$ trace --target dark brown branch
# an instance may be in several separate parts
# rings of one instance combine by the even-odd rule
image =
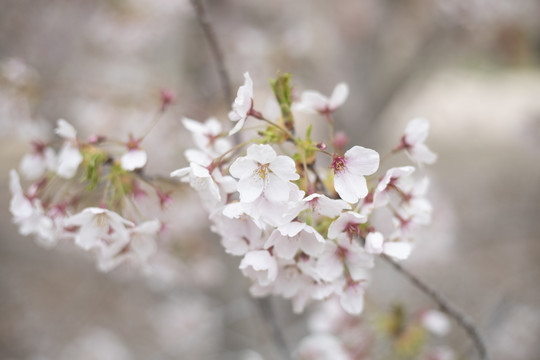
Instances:
[[[229,75],[225,65],[224,56],[217,38],[212,24],[207,13],[203,0],[191,0],[191,3],[195,10],[197,17],[197,19],[203,31],[205,37],[209,45],[219,76],[226,106],[230,106],[233,99],[233,93]]]
[[[385,255],[380,256],[395,269],[399,272],[415,285],[419,289],[431,298],[439,307],[439,309],[454,319],[466,332],[473,341],[476,347],[481,360],[489,360],[489,358],[486,347],[477,329],[470,319],[463,312],[450,302],[434,289],[402,266],[391,258]]]

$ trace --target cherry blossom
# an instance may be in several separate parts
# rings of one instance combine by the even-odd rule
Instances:
[[[342,233],[346,233],[350,237],[358,233],[358,224],[364,223],[368,220],[366,217],[360,214],[353,211],[348,211],[343,213],[334,221],[330,225],[328,229],[328,238],[333,239],[337,239]]]
[[[213,117],[207,119],[204,123],[184,117],[182,121],[183,126],[192,133],[192,137],[196,146],[201,150],[209,157],[213,159],[221,155],[230,149],[231,145],[230,141],[222,137],[222,126],[220,121]]]
[[[309,255],[314,256],[321,254],[324,249],[325,240],[314,228],[304,223],[295,221],[285,225],[283,225],[274,230],[264,245],[266,249],[273,247],[275,253],[280,257],[286,259],[292,259],[296,253],[300,250]]]
[[[383,233],[378,232],[369,232],[365,239],[365,243],[364,247],[367,252],[371,254],[384,254],[392,257],[399,260],[404,260],[408,258],[412,250],[412,244],[409,242],[401,240],[395,237],[397,233],[394,234],[390,237],[394,240],[385,241]]]
[[[129,242],[123,247],[115,247],[113,252],[99,258],[98,261],[98,268],[102,271],[109,271],[124,262],[130,262],[136,264],[145,264],[151,256],[155,253],[157,248],[155,238],[161,228],[161,222],[155,218],[154,220],[146,221],[128,230],[129,236]]]
[[[56,162],[56,155],[53,149],[38,141],[32,143],[33,147],[32,152],[25,155],[22,159],[20,165],[20,170],[24,177],[30,180],[34,180],[39,178],[47,171],[54,171]]]
[[[129,241],[129,232],[126,226],[134,227],[133,223],[125,219],[115,212],[101,208],[92,207],[83,209],[80,213],[73,215],[66,219],[65,224],[68,227],[76,226],[80,229],[76,232],[75,239],[75,243],[84,250],[97,249],[104,255],[116,253],[120,249]]]
[[[344,156],[334,155],[331,166],[334,171],[334,186],[336,191],[342,199],[350,203],[356,203],[360,199],[364,197],[368,194],[368,190],[366,180],[364,176],[373,174],[379,168],[379,155],[376,151],[359,146],[354,146],[345,153]]]
[[[238,188],[241,202],[251,202],[257,199],[262,193],[269,201],[287,201],[289,194],[288,181],[300,179],[296,171],[294,160],[284,155],[277,155],[270,145],[257,145],[255,144],[248,147],[246,156],[237,158],[230,168],[230,174],[234,177],[239,179]]]
[[[349,89],[347,84],[342,82],[335,86],[332,94],[329,98],[316,91],[304,91],[301,96],[300,102],[295,104],[295,110],[311,113],[317,112],[323,114],[333,112],[345,102],[349,93]]]
[[[74,176],[79,166],[82,162],[83,158],[80,152],[77,144],[76,131],[74,127],[66,121],[60,118],[57,123],[56,133],[64,138],[64,143],[58,155],[57,160],[56,172],[61,178],[69,179]]]
[[[238,132],[243,126],[245,121],[249,115],[253,105],[253,83],[248,72],[244,72],[244,78],[245,80],[243,85],[239,87],[236,97],[232,105],[232,110],[229,114],[229,119],[234,122],[236,122],[236,124],[232,130],[230,130],[229,135],[232,135]]]
[[[333,242],[326,242],[323,254],[319,256],[317,263],[317,269],[322,279],[328,281],[333,281],[342,275],[345,265],[353,281],[365,278],[365,271],[373,266],[373,257],[369,254],[355,241],[351,241],[346,234],[342,234]]]
[[[258,284],[264,286],[268,285],[274,282],[278,273],[278,267],[275,259],[267,250],[258,250],[246,253],[241,262],[239,267],[243,274],[253,280]]]
[[[128,152],[124,154],[121,158],[121,165],[124,170],[131,171],[142,168],[146,165],[147,159],[147,155],[145,151],[140,148],[140,143],[143,139],[136,139],[130,134],[130,138],[126,145]]]
[[[399,150],[404,149],[406,153],[412,160],[420,165],[423,164],[432,164],[437,160],[437,155],[430,150],[424,143],[429,133],[429,122],[423,118],[417,118],[410,121],[407,125],[400,144],[396,149]]]

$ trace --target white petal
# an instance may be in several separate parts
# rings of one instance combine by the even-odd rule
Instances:
[[[317,260],[317,270],[321,278],[326,281],[332,281],[338,278],[343,272],[343,263],[336,254],[337,247],[334,243],[328,242],[325,247],[324,252]]]
[[[271,171],[281,178],[285,180],[299,180],[299,175],[296,171],[295,163],[293,159],[287,156],[279,155],[270,163],[269,167]]]
[[[238,179],[247,177],[253,175],[258,168],[257,162],[252,159],[245,157],[238,157],[233,163],[230,167],[229,172],[232,176]]]
[[[184,117],[181,121],[185,128],[193,133],[198,133],[198,134],[206,132],[205,131],[205,126],[201,123],[198,121]]]
[[[429,123],[427,119],[421,118],[415,118],[408,123],[405,129],[405,140],[409,145],[413,146],[419,143],[423,143],[426,139],[428,135],[429,131]]]
[[[385,254],[400,260],[403,260],[408,258],[412,250],[412,246],[410,243],[400,242],[385,242],[384,245],[384,252]]]
[[[60,152],[58,159],[58,163],[56,171],[59,176],[66,179],[70,179],[75,175],[80,164],[84,160],[80,152],[77,147],[70,145],[72,144],[65,143]]]
[[[417,163],[422,164],[431,164],[435,163],[437,159],[437,155],[429,149],[426,145],[422,143],[418,143],[418,144],[411,148],[406,151],[410,158]]]
[[[379,154],[374,150],[366,148],[359,146],[354,146],[345,153],[345,165],[348,170],[352,173],[360,175],[368,175],[372,174],[378,170],[379,164]]]
[[[342,105],[346,100],[349,94],[349,89],[347,84],[342,82],[337,85],[336,86],[333,91],[333,92],[329,101],[329,107],[331,111],[335,110],[336,109]]]
[[[57,127],[54,132],[65,139],[74,140],[76,140],[76,131],[74,127],[64,119],[59,119],[57,122]]]
[[[328,104],[328,98],[320,93],[315,91],[304,91],[301,96],[300,106],[298,106],[298,110],[306,110],[308,111],[312,109],[316,111],[322,112],[327,108]]]
[[[231,136],[235,134],[241,130],[245,122],[246,118],[244,116],[243,118],[239,118],[235,121],[238,121],[232,129],[229,131],[228,135]],[[238,117],[231,116],[232,113],[229,113],[229,118],[233,119]],[[241,120],[239,121],[237,120]]]
[[[134,149],[136,150],[131,150],[124,154],[121,159],[121,165],[124,170],[131,171],[144,167],[147,161],[147,155],[145,151],[138,149]]]
[[[366,251],[371,254],[380,254],[383,252],[383,248],[384,236],[379,232],[371,232],[366,236],[365,249]]]
[[[249,146],[247,150],[247,157],[256,161],[261,164],[268,164],[276,159],[277,155],[274,149],[270,145],[264,144],[254,144]]]
[[[347,287],[340,297],[340,303],[344,310],[348,313],[354,315],[360,314],[362,312],[364,304],[364,289],[359,285],[352,285]]]
[[[284,202],[288,200],[289,196],[289,189],[287,185],[287,181],[281,179],[272,173],[267,174],[267,181],[266,186],[264,190],[264,194],[266,198],[270,201],[275,202]]]
[[[334,187],[336,191],[342,199],[350,203],[356,203],[361,198],[365,197],[368,192],[366,180],[363,176],[351,174],[344,170],[343,172],[336,174],[334,178]]]
[[[262,194],[264,187],[264,180],[258,175],[254,174],[254,175],[243,178],[239,180],[238,185],[238,190],[240,194],[240,201],[244,203],[248,203],[254,201]]]

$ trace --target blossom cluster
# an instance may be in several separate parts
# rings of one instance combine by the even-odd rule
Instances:
[[[238,90],[229,118],[234,124],[231,130],[225,129],[215,117],[202,122],[186,118],[181,121],[191,133],[196,147],[185,151],[189,166],[174,171],[171,175],[189,183],[199,194],[212,222],[212,230],[221,236],[221,241],[227,253],[242,257],[239,268],[251,282],[250,291],[253,296],[278,295],[292,300],[294,310],[299,313],[311,301],[335,298],[348,314],[358,314],[363,310],[365,289],[375,256],[388,256],[399,260],[408,258],[413,245],[412,231],[419,226],[429,224],[431,217],[431,205],[426,198],[429,182],[427,177],[413,177],[416,167],[410,165],[383,169],[383,162],[391,155],[404,152],[419,168],[436,160],[436,155],[424,144],[429,130],[429,122],[421,118],[410,121],[397,145],[381,160],[378,151],[357,145],[345,149],[348,140],[343,133],[334,133],[334,113],[347,99],[349,92],[346,84],[340,83],[329,98],[313,90],[304,92],[298,100],[294,98],[289,75],[280,76],[271,83],[279,114],[265,114],[258,110],[249,73],[244,73],[245,82]],[[331,130],[330,146],[311,139],[311,125],[304,136],[297,135],[294,117],[300,111],[324,117]],[[253,121],[258,130],[255,136],[240,144],[234,144],[230,136],[247,129],[246,121]]]
[[[443,313],[437,310],[429,309],[424,309],[415,313],[408,313],[402,306],[394,305],[387,311],[382,312],[371,309],[369,318],[348,315],[336,301],[327,301],[318,306],[310,315],[308,325],[311,333],[300,342],[295,352],[295,359],[331,359],[336,360],[363,359],[377,353],[377,358],[439,360],[453,360],[457,358],[453,351],[449,347],[431,344],[430,337],[442,337],[448,335],[451,325],[449,318]]]
[[[108,139],[104,136],[92,135],[86,141],[79,137],[74,126],[60,118],[55,131],[60,140],[47,143],[35,140],[31,152],[25,155],[20,164],[20,172],[31,184],[26,190],[22,187],[19,173],[15,170],[10,171],[10,188],[12,195],[10,210],[21,234],[34,236],[39,245],[50,248],[62,241],[72,243],[83,250],[92,252],[96,257],[98,268],[104,271],[110,270],[122,263],[144,264],[156,249],[156,237],[162,228],[162,222],[155,218],[146,218],[137,208],[137,200],[147,197],[149,188],[156,190],[156,198],[164,203],[169,196],[149,182],[145,182],[139,170],[146,165],[147,155],[140,145],[143,138],[136,139],[131,134],[127,141]]]

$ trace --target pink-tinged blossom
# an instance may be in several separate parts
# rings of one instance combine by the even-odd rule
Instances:
[[[230,136],[238,132],[243,126],[252,108],[253,104],[253,83],[248,72],[247,71],[244,75],[245,80],[243,85],[239,87],[236,97],[232,105],[232,110],[229,114],[229,119],[234,122],[237,122],[233,129],[229,133]]]
[[[331,223],[328,229],[328,239],[336,239],[343,233],[347,234],[351,239],[353,235],[358,234],[358,225],[367,221],[366,217],[362,215],[352,211],[348,211],[341,214],[335,221]]]
[[[261,250],[264,244],[263,235],[263,225],[255,221],[242,210],[240,203],[233,203],[225,206],[222,211],[218,211],[210,216],[214,224],[211,229],[222,237],[221,243],[224,247],[226,252],[232,255],[241,256],[252,250]]]
[[[115,212],[102,208],[90,207],[83,210],[79,213],[67,218],[65,222],[65,227],[79,227],[75,237],[75,244],[85,250],[96,249],[104,255],[113,254],[126,245],[129,240],[129,232],[127,226],[134,227],[133,223],[125,219]]]
[[[391,189],[396,189],[394,190],[400,191],[400,187],[401,179],[408,176],[414,172],[415,168],[411,166],[406,166],[402,167],[399,167],[388,169],[384,177],[380,180],[375,192],[374,196],[377,200],[377,203],[381,206],[388,204],[389,198],[388,194]]]
[[[80,152],[77,144],[76,131],[74,127],[66,121],[62,119],[59,119],[57,124],[56,133],[60,136],[64,138],[64,143],[57,157],[56,172],[61,178],[68,179],[72,178],[76,173],[79,166],[82,162],[83,158]]]
[[[347,84],[342,82],[335,86],[332,94],[329,98],[322,94],[316,91],[309,90],[302,93],[300,101],[293,106],[295,110],[311,113],[317,113],[326,114],[334,111],[342,105],[348,97],[349,91]]]
[[[187,118],[182,118],[182,123],[186,129],[190,131],[195,145],[211,159],[216,158],[226,152],[231,148],[231,143],[226,139],[222,137],[222,126],[220,121],[213,117],[211,117],[203,123],[198,121]]]
[[[417,118],[410,121],[406,126],[404,135],[402,136],[400,145],[395,150],[404,150],[411,160],[419,164],[432,164],[437,160],[437,155],[430,150],[424,143],[429,133],[429,122],[423,118]]]
[[[320,215],[332,218],[339,216],[343,210],[350,210],[351,206],[346,202],[342,200],[338,199],[331,199],[326,196],[321,194],[313,193],[302,200],[305,204],[305,208],[310,208],[312,215],[316,216]]]
[[[240,264],[239,268],[246,277],[248,277],[261,286],[266,286],[272,284],[276,279],[278,272],[278,267],[275,259],[267,250],[258,250],[246,253]]]
[[[20,184],[19,176],[15,170],[10,170],[10,189],[12,196],[10,203],[10,211],[13,216],[13,222],[18,225],[20,234],[25,236],[34,235],[38,245],[49,248],[56,245],[63,229],[59,223],[61,220],[56,221],[46,214],[39,199],[30,200],[24,193]]]
[[[317,269],[321,278],[326,281],[332,281],[343,275],[344,266],[347,267],[350,277],[356,281],[365,278],[366,269],[372,268],[374,264],[373,257],[369,254],[355,241],[351,241],[346,234],[341,234],[335,242],[326,242],[324,251],[319,257],[317,263]]]
[[[32,151],[23,157],[20,164],[20,170],[24,177],[29,180],[33,180],[37,179],[43,175],[48,171],[52,171],[55,169],[56,161],[56,155],[53,149],[40,142],[36,141],[32,143],[33,147]]]
[[[140,223],[136,227],[128,229],[129,235],[129,242],[122,247],[118,247],[114,249],[115,252],[110,253],[105,256],[98,257],[98,269],[102,271],[109,271],[123,263],[130,263],[138,265],[146,264],[149,258],[156,252],[157,248],[155,238],[159,232],[162,226],[160,221],[156,219]]]
[[[245,213],[258,222],[262,222],[274,227],[278,227],[291,222],[298,214],[305,193],[299,189],[296,185],[287,181],[288,197],[286,201],[280,202],[271,201],[267,199],[264,193],[258,198],[255,201],[247,203],[241,203],[241,206]]]
[[[201,166],[195,163],[190,163],[189,167],[179,169],[172,172],[169,176],[176,177],[180,177],[183,182],[189,182],[191,187],[195,189],[200,195],[209,195],[216,200],[219,201],[221,200],[221,195],[218,186],[213,178],[207,168]]]
[[[359,281],[355,282],[348,282],[343,289],[339,296],[340,303],[343,309],[348,313],[352,315],[357,315],[361,313],[363,309],[364,305],[364,291],[363,282]]]
[[[246,156],[237,158],[230,168],[230,174],[234,177],[239,179],[238,186],[241,202],[253,202],[263,194],[269,201],[278,202],[288,201],[289,196],[289,189],[288,182],[291,180],[296,180],[300,178],[296,171],[294,160],[289,157],[281,155],[278,156],[274,150],[270,145],[257,145],[255,144],[248,147]]]
[[[134,139],[130,134],[130,138],[126,145],[128,151],[121,157],[121,166],[124,170],[129,171],[133,171],[141,168],[145,166],[147,161],[147,155],[145,151],[140,148],[140,143],[142,139]]]
[[[334,155],[331,166],[334,171],[334,187],[336,191],[342,199],[350,203],[356,203],[359,199],[363,198],[368,194],[368,190],[366,180],[364,176],[373,174],[379,168],[379,155],[376,151],[359,146],[354,146],[345,153],[344,156]]]
[[[265,244],[266,249],[273,247],[275,254],[281,258],[286,259],[292,259],[297,253],[300,250],[311,256],[317,256],[321,254],[324,249],[325,240],[314,228],[302,222],[295,222],[297,221],[281,226],[272,232]]]

